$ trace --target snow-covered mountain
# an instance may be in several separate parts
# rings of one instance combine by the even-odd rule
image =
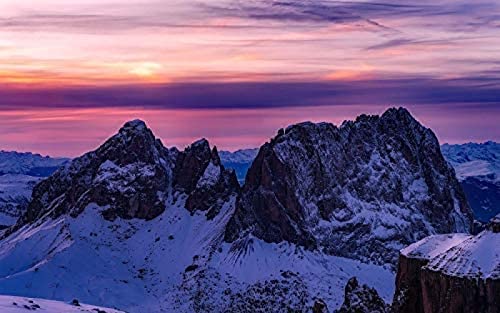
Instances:
[[[442,156],[437,139],[431,130],[422,126],[404,109],[388,109],[382,116],[371,116],[363,115],[338,127],[328,123],[315,124],[310,122],[289,126],[261,148],[248,173],[242,193],[237,203],[235,213],[226,230],[226,240],[233,242],[245,241],[248,234],[269,242],[292,242],[309,249],[383,265],[396,265],[399,250],[407,245],[431,234],[471,230],[472,216],[465,197],[452,169]]]
[[[453,166],[474,214],[474,218],[484,223],[486,223],[494,216],[500,212],[500,144],[492,141],[482,143],[452,144],[445,144],[441,146],[442,153],[446,160]],[[244,149],[233,152],[221,151],[221,162],[228,168],[235,169],[240,184],[243,184],[246,174],[258,152],[258,149]]]
[[[226,168],[230,168],[235,170],[238,180],[243,185],[245,178],[248,169],[258,153],[259,149],[255,148],[256,149],[244,149],[238,150],[234,152],[224,151],[220,151],[220,158],[222,162]]]
[[[241,149],[233,152],[227,151],[220,151],[220,157],[222,162],[235,163],[240,163],[238,164],[247,163],[252,163],[255,158],[257,154],[259,149],[257,148],[254,148],[250,149]]]
[[[69,159],[44,157],[38,154],[0,151],[0,228],[13,225],[21,215],[25,213],[31,194],[33,188],[42,178],[50,175],[60,166],[68,161]]]
[[[5,313],[25,313],[34,311],[41,313],[115,313],[122,313],[119,310],[107,308],[88,305],[81,303],[75,298],[71,303],[42,299],[0,295],[0,312]]]
[[[43,177],[47,177],[63,164],[67,162],[70,159],[64,158],[54,158],[38,154],[28,153],[30,152],[23,153],[12,151],[6,151],[0,150],[0,175],[9,174],[22,174],[30,176]]]
[[[380,116],[363,116],[338,128],[330,124],[302,124],[291,126],[261,148],[242,189],[237,182],[235,172],[224,167],[216,150],[205,140],[198,140],[183,151],[164,147],[142,121],[129,121],[99,148],[71,161],[35,187],[27,212],[16,225],[0,232],[0,294],[48,298],[69,302],[75,297],[83,302],[135,312],[303,312],[315,307],[327,307],[330,313],[344,303],[344,287],[353,276],[362,285],[373,287],[384,301],[391,301],[394,290],[394,254],[406,242],[411,243],[428,234],[470,229],[470,213],[452,170],[443,159],[434,135],[412,118],[405,109],[392,109]]]
[[[484,143],[448,144],[441,145],[442,152],[445,157],[452,165],[456,170],[457,176],[461,181],[469,177],[476,177],[485,179],[489,181],[498,181],[500,178],[500,144],[492,141],[488,141]]]
[[[7,174],[3,175],[0,175],[0,229],[10,226],[16,223],[17,219],[25,213],[30,199],[33,187],[41,180],[41,178],[22,174]]]
[[[491,218],[500,213],[500,143],[489,141],[484,143],[471,143],[456,145],[444,144],[441,148],[442,152],[445,157],[455,169],[457,176],[461,183],[470,205],[473,210],[475,218],[483,223],[487,223]]]

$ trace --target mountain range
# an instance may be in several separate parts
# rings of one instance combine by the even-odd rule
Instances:
[[[348,312],[358,306],[366,312],[377,310],[385,313],[395,294],[402,294],[396,279],[401,276],[400,260],[407,246],[438,234],[459,233],[474,247],[472,211],[453,168],[444,158],[435,133],[422,125],[404,108],[393,108],[378,116],[362,115],[339,126],[328,123],[299,123],[281,130],[257,151],[230,153],[220,152],[205,139],[197,140],[183,150],[165,146],[141,120],[130,121],[98,148],[70,161],[64,160],[61,167],[34,187],[26,208],[17,222],[0,231],[0,294],[51,299],[69,302],[73,299],[129,312],[331,312]],[[243,183],[230,164],[245,164],[253,159]],[[486,266],[497,266],[500,258],[496,257]],[[488,244],[497,242],[496,236],[489,236]],[[397,299],[396,304],[403,308],[403,300]],[[485,272],[480,263],[477,270]],[[453,267],[448,261],[442,266]]]
[[[66,158],[51,158],[47,156],[44,157],[39,154],[12,152],[14,151],[0,151],[0,229],[14,224],[19,217],[26,211],[33,187],[43,178],[48,176],[69,160]]]
[[[482,223],[486,223],[500,212],[500,143],[489,141],[484,143],[470,143],[459,145],[452,145],[446,144],[441,147],[443,154],[448,161],[455,169],[458,178],[468,199],[470,205],[473,210],[475,218]]]

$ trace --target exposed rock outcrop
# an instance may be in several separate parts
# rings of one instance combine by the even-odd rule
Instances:
[[[160,140],[155,138],[151,130],[141,120],[135,120],[125,124],[116,135],[112,137],[96,150],[75,159],[36,186],[27,212],[20,220],[13,230],[24,224],[32,222],[46,215],[57,217],[63,214],[69,214],[75,218],[92,202],[104,208],[103,216],[110,221],[118,217],[126,219],[136,218],[149,220],[158,216],[166,209],[167,203],[170,199],[185,195],[187,209],[192,212],[196,210],[208,211],[207,216],[212,217],[217,214],[224,202],[237,193],[239,187],[234,172],[227,170],[221,165],[216,148],[211,151],[207,140],[201,140],[188,147],[183,153],[174,148],[170,149],[165,148]]]
[[[426,238],[401,251],[400,261],[396,283],[396,291],[393,303],[394,312],[423,313],[482,312],[491,313],[500,311],[500,218],[496,217],[490,224],[488,229],[475,236],[465,234],[437,235]]]
[[[228,242],[233,242],[249,233],[268,242],[288,241],[312,249],[320,249],[327,253],[379,264],[396,264],[399,249],[430,234],[454,232],[470,232],[472,225],[471,211],[453,171],[441,154],[437,139],[431,130],[422,126],[404,108],[387,110],[382,116],[361,116],[338,127],[328,123],[301,123],[280,131],[276,137],[262,146],[247,175],[246,181],[237,203],[236,211],[227,228],[225,238]]]
[[[360,285],[355,276],[348,281],[348,282],[345,288],[344,302],[341,307],[336,313],[386,313],[390,312],[390,306],[386,304],[378,294],[376,290],[366,285]]]

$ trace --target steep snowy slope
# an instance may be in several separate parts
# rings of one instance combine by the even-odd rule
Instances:
[[[442,152],[445,157],[455,169],[462,186],[472,209],[474,213],[474,217],[481,222],[486,223],[493,217],[500,212],[500,143],[489,141],[481,144],[473,143],[458,145],[452,145],[446,144],[441,147]]]
[[[272,244],[250,236],[236,244],[223,242],[226,225],[232,215],[239,188],[233,173],[222,166],[216,149],[210,149],[207,140],[197,141],[184,151],[164,148],[142,121],[134,121],[126,124],[119,132],[96,150],[74,160],[35,188],[28,212],[16,226],[0,233],[4,238],[0,243],[0,293],[56,299],[66,301],[76,298],[83,302],[118,308],[133,312],[281,312],[309,310],[319,297],[333,309],[341,306],[344,286],[352,276],[357,276],[360,281],[376,288],[386,301],[391,300],[394,272],[379,266],[364,264],[359,261],[324,254],[320,251],[309,251],[292,243]]]
[[[261,148],[247,175],[246,181],[236,207],[236,211],[227,228],[225,237],[227,241],[236,243],[251,234],[268,242],[292,242],[312,250],[318,250],[328,254],[342,256],[382,265],[396,265],[399,249],[430,234],[460,231],[469,233],[473,219],[467,202],[453,170],[443,158],[437,139],[430,129],[423,127],[404,109],[388,109],[382,116],[361,116],[338,127],[328,123],[314,124],[310,122],[289,126]]]
[[[0,312],[5,313],[25,313],[34,311],[42,313],[80,313],[84,312],[91,313],[118,313],[123,312],[113,309],[94,306],[85,304],[81,304],[77,301],[71,304],[67,303],[42,299],[37,299],[20,297],[0,295]]]

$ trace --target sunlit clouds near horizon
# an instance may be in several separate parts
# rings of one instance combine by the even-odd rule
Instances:
[[[343,118],[352,118],[363,111],[378,113],[387,106],[407,106],[422,117],[424,123],[434,128],[442,141],[459,142],[487,139],[499,140],[498,118],[500,103],[500,2],[490,1],[393,1],[252,0],[248,1],[222,0],[132,0],[126,1],[104,0],[55,0],[21,1],[5,0],[0,2],[0,119],[4,122],[0,129],[7,136],[0,137],[0,148],[29,149],[72,155],[96,144],[105,134],[95,135],[88,144],[72,139],[80,136],[71,125],[101,125],[97,129],[109,132],[130,116],[149,118],[165,136],[175,137],[174,144],[182,145],[200,134],[229,149],[258,144],[273,134],[271,130],[292,122],[324,118],[335,122]],[[55,137],[64,127],[68,150],[34,144],[37,136]],[[184,122],[176,128],[164,126],[160,121],[172,122],[173,111]],[[60,112],[83,112],[61,123]],[[231,114],[230,123],[216,118],[217,114]],[[100,111],[102,115],[85,114],[93,110]],[[228,137],[229,129],[239,136]],[[464,133],[464,126],[474,130]],[[16,118],[19,124],[8,123]],[[41,115],[48,121],[39,122]]]

